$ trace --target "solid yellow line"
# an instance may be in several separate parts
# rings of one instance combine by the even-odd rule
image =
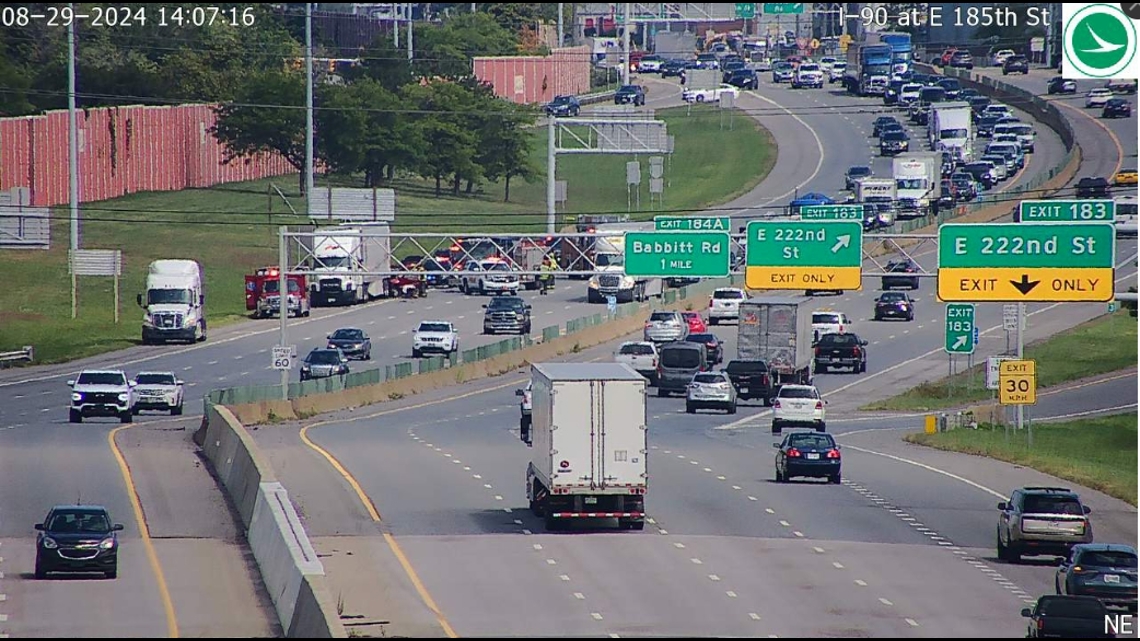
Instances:
[[[329,452],[315,443],[308,437],[307,432],[312,426],[305,426],[300,431],[300,437],[307,446],[325,458],[334,469],[346,480],[368,512],[373,521],[378,522],[382,520],[377,509],[360,484],[348,470]]]
[[[169,638],[179,638],[179,631],[172,599],[151,537],[132,474],[126,461],[115,441],[115,436],[121,431],[128,429],[134,425],[126,425],[113,429],[108,435],[108,443],[115,457],[123,478],[127,486],[132,507],[149,562],[154,573],[158,586],[159,594],[165,613]]]
[[[390,533],[384,532],[383,537],[396,557],[421,598],[427,606],[433,612],[448,638],[459,638],[459,636],[451,626],[421,581],[394,537]]]
[[[1061,101],[1060,99],[1050,99],[1049,101],[1070,109],[1087,118],[1093,123],[1104,131],[1110,138],[1116,147],[1118,159],[1113,174],[1114,175],[1119,172],[1124,162],[1124,152],[1121,142],[1117,136],[1112,130],[1099,120],[1085,111],[1074,106]]]

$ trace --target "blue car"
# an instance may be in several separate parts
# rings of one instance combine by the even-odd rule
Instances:
[[[839,484],[841,480],[841,458],[840,447],[829,433],[822,432],[790,432],[781,443],[774,443],[773,447],[777,448],[775,478],[776,482],[781,483],[796,477],[826,478],[831,484]]]
[[[1138,600],[1137,583],[1137,550],[1129,545],[1117,544],[1090,543],[1073,546],[1069,556],[1058,568],[1055,579],[1056,594],[1097,597],[1107,606],[1125,607],[1136,613]]]

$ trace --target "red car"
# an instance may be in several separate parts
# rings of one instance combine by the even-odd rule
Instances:
[[[683,317],[689,325],[689,334],[702,333],[706,333],[708,330],[707,324],[698,312],[682,312]]]

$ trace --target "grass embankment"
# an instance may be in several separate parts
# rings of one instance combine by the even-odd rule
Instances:
[[[304,211],[304,200],[298,196],[296,176],[225,185],[216,188],[140,194],[82,206],[82,248],[121,249],[125,268],[121,281],[121,323],[113,323],[112,278],[80,277],[78,319],[71,320],[70,279],[67,268],[68,208],[53,210],[52,250],[6,250],[0,267],[0,352],[34,345],[37,363],[61,362],[135,345],[140,339],[141,310],[135,305],[135,294],[143,290],[148,263],[159,258],[192,258],[204,264],[211,328],[245,318],[243,275],[254,267],[277,263],[277,226],[304,223],[307,219],[295,217],[271,187],[281,188],[296,211]],[[750,190],[765,177],[777,158],[773,138],[751,119],[737,112],[731,129],[716,108],[702,106],[687,117],[684,108],[657,111],[657,117],[667,120],[669,134],[675,136],[675,155],[666,162],[666,209],[698,209],[727,201]],[[540,177],[530,185],[519,179],[512,181],[511,202],[503,203],[503,185],[490,184],[474,195],[433,197],[434,183],[417,179],[397,180],[397,230],[428,232],[535,232],[545,227],[545,128],[534,131],[533,158]],[[563,155],[558,162],[558,178],[568,181],[567,213],[626,212],[625,164],[631,157],[607,155]],[[642,158],[642,210],[650,209],[648,160]]]
[[[1027,433],[1011,430],[1009,442],[1004,427],[984,426],[976,430],[960,429],[934,434],[919,433],[905,436],[907,441],[945,450],[981,455],[1024,466],[1098,490],[1137,506],[1137,419],[1135,413],[1125,414],[1060,423],[1036,423],[1032,425],[1033,447],[1027,447]]]
[[[1135,366],[1137,362],[1137,319],[1122,310],[1092,320],[1042,341],[1031,343],[1025,347],[1025,358],[1036,360],[1038,390],[1087,377]],[[949,408],[990,399],[994,392],[985,389],[985,361],[971,369],[954,376],[919,385],[899,395],[863,406],[861,410],[893,410],[922,411]]]

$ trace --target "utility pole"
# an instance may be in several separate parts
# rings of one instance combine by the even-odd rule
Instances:
[[[412,12],[413,6],[410,2],[407,6],[407,17],[408,21],[407,30],[407,51],[408,61],[411,62],[414,57],[413,18]]]
[[[305,36],[306,104],[305,172],[306,212],[311,219],[313,209],[312,204],[315,197],[314,176],[314,105],[312,15],[312,3],[306,3]],[[279,346],[283,348],[288,346],[287,335],[288,304],[288,277],[289,271],[286,226],[280,226],[279,231],[278,291],[279,303]],[[282,400],[288,400],[290,369],[282,369],[281,374],[281,388]]]
[[[1025,303],[1017,303],[1017,333],[1016,354],[1018,360],[1024,360],[1024,341],[1025,319]],[[1019,404],[1016,408],[1016,429],[1021,430],[1024,426],[1024,405]]]
[[[76,76],[75,21],[71,20],[68,26],[68,106],[69,128],[69,194],[70,216],[70,248],[73,252],[79,249],[79,196],[78,173],[78,137],[76,97]],[[69,269],[72,282],[72,320],[77,317],[77,279],[73,269]],[[74,3],[69,4],[74,16]]]
[[[547,234],[556,234],[556,125],[554,116],[548,116],[547,178],[546,190],[547,212]]]
[[[623,42],[624,63],[623,68],[623,85],[630,85],[631,35],[630,30],[632,25],[631,22],[631,3],[624,3],[624,19]]]
[[[400,47],[400,29],[399,25],[400,17],[400,9],[402,5],[398,4],[393,4],[393,20],[394,48],[398,51]]]
[[[557,3],[557,24],[558,36],[557,40],[559,49],[564,46],[564,3]]]

